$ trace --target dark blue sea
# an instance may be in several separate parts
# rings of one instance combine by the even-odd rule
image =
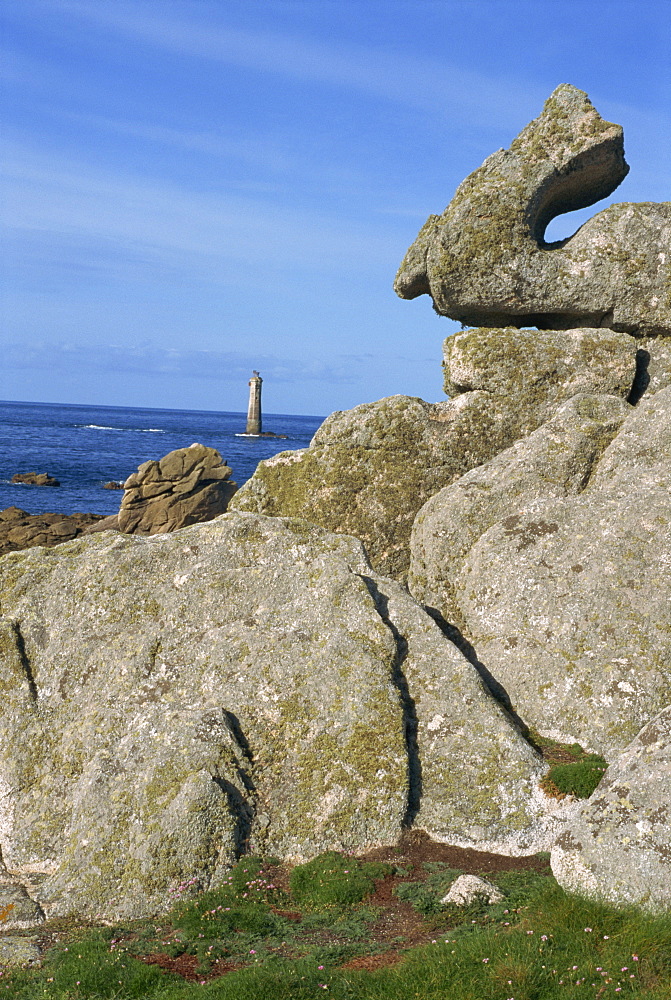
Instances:
[[[245,430],[246,414],[239,413],[11,402],[0,402],[0,510],[13,505],[33,514],[48,512],[68,513],[83,512],[110,514],[118,511],[122,491],[105,490],[102,485],[110,480],[123,481],[144,461],[160,458],[170,451],[197,442],[217,449],[233,470],[233,478],[240,486],[252,475],[258,462],[281,451],[306,447],[324,418],[314,416],[263,414],[263,430],[287,435],[287,440],[235,437]],[[48,472],[61,482],[61,487],[43,487],[11,484],[13,473]]]

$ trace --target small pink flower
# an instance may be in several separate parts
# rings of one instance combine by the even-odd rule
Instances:
[[[318,970],[323,970],[325,966],[321,965],[319,967],[318,965]]]
[[[632,955],[632,959],[635,961],[639,961],[639,959],[638,955],[634,955],[636,954]]]
[[[256,954],[256,951],[253,949],[252,949],[248,952],[251,954]]]
[[[585,927],[584,930],[586,932],[592,932],[592,928],[590,927]]]

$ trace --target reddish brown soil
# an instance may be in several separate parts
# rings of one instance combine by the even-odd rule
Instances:
[[[400,865],[410,862],[419,868],[426,862],[441,862],[470,874],[481,874],[500,871],[536,871],[546,874],[549,870],[548,862],[536,856],[526,857],[510,857],[442,844],[434,841],[424,831],[416,830],[405,833],[396,846],[373,849],[362,856],[366,860],[376,860],[392,862]]]
[[[174,958],[164,953],[156,953],[137,957],[148,965],[156,965],[169,972],[179,975],[187,981],[205,981],[219,977],[240,967],[240,966],[217,959],[213,962],[210,970],[204,974],[197,972],[198,958],[194,955],[183,954]]]
[[[371,971],[380,968],[397,964],[403,960],[403,954],[398,951],[389,951],[384,953],[360,956],[349,961],[341,966],[342,969],[359,970]]]

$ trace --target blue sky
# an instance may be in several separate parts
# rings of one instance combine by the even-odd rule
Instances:
[[[276,0],[5,0],[0,6],[2,56],[4,257],[2,299],[0,399],[243,411],[252,367],[263,376],[266,411],[323,414],[399,392],[441,399],[441,344],[457,325],[434,314],[428,297],[402,302],[391,290],[396,268],[429,212],[442,212],[459,182],[495,149],[508,145],[558,83],[569,82],[587,91],[603,117],[623,124],[630,173],[611,201],[658,201],[671,199],[671,0]],[[554,238],[567,235],[597,208],[552,223]]]

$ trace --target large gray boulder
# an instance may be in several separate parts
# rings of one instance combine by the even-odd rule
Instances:
[[[308,449],[281,453],[259,464],[253,477],[241,488],[229,506],[231,510],[304,518],[332,531],[352,534],[363,541],[375,570],[403,581],[408,566],[410,529],[417,511],[437,490],[514,441],[518,420],[505,400],[492,399],[489,393],[472,392],[455,401],[431,404],[417,398],[399,395],[331,414],[316,433]]]
[[[301,860],[328,848],[355,850],[395,842],[402,828],[416,824],[445,841],[523,854],[548,846],[557,833],[560,812],[553,814],[537,785],[547,768],[482,684],[478,672],[399,585],[374,574],[357,540],[331,534],[304,521],[228,513],[212,522],[153,537],[97,534],[48,550],[35,548],[0,559],[0,682],[4,705],[0,720],[0,848],[9,873],[46,873],[37,897],[47,915],[75,913],[111,918],[155,912],[167,905],[170,887],[192,879],[201,887],[217,885],[236,856],[249,849]]]
[[[634,904],[654,912],[667,911],[671,906],[671,707],[667,707],[648,723],[627,748],[607,770],[596,790],[571,819],[551,853],[553,874],[565,889],[616,905]]]
[[[280,516],[300,516],[333,531],[351,534],[363,540],[375,570],[404,581],[409,563],[409,539],[415,515],[428,499],[471,469],[483,463],[547,420],[562,401],[581,391],[629,395],[636,373],[636,341],[630,336],[605,330],[523,331],[477,329],[452,336],[445,343],[446,391],[454,398],[434,405],[413,397],[395,396],[331,415],[319,429],[308,449],[282,453],[259,464],[255,473],[230,502],[230,509]]]
[[[582,326],[605,327],[641,334],[671,334],[671,203],[614,204],[587,221],[571,238],[555,243],[544,242],[545,229],[554,216],[591,205],[612,193],[626,175],[621,127],[602,119],[584,92],[564,83],[552,93],[539,117],[526,126],[507,150],[498,150],[462,182],[442,216],[431,215],[406,255],[395,281],[396,292],[405,299],[430,294],[437,312],[468,325],[561,328]]]
[[[421,601],[437,608],[470,640],[480,660],[503,687],[521,717],[545,735],[570,742],[577,741],[608,756],[621,751],[636,734],[668,701],[671,665],[671,530],[671,389],[662,389],[630,410],[616,432],[626,405],[617,400],[599,402],[594,425],[576,423],[573,432],[553,421],[432,500],[419,514],[413,546],[415,556],[410,576],[413,593]],[[577,398],[565,406],[562,420],[579,411],[585,405]]]
[[[439,611],[443,619],[471,633],[463,614],[462,577],[470,552],[491,527],[540,500],[578,495],[583,491],[597,462],[631,411],[625,400],[610,396],[579,394],[563,404],[551,420],[488,462],[466,474],[431,498],[418,513],[412,532],[409,589],[418,601]]]

